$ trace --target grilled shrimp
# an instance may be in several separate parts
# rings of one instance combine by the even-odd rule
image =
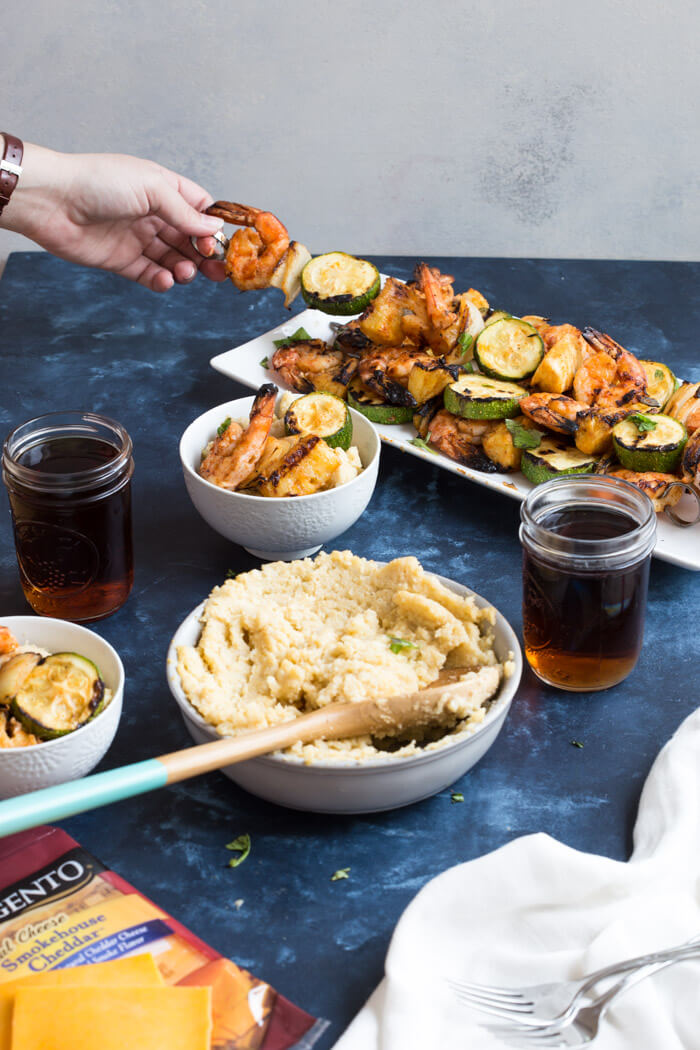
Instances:
[[[274,417],[274,409],[278,388],[273,384],[264,384],[258,391],[251,410],[248,428],[244,429],[238,423],[230,422],[223,434],[217,437],[202,461],[199,472],[202,477],[225,489],[235,490],[250,476],[262,456]]]
[[[453,460],[476,470],[493,473],[502,469],[486,455],[481,446],[484,437],[498,425],[496,421],[468,420],[455,415],[443,408],[431,414],[428,410],[414,416],[414,424],[420,435],[430,444]]]
[[[384,400],[391,404],[409,406],[414,406],[417,402],[407,388],[410,371],[416,363],[426,363],[434,366],[435,357],[426,352],[411,346],[387,347],[376,347],[360,359],[358,365],[358,375],[364,386],[377,394]]]
[[[277,349],[270,362],[270,367],[281,375],[287,385],[301,393],[308,393],[314,390],[321,390],[344,397],[348,385],[357,370],[357,360],[340,350],[331,348],[320,338],[306,341],[300,341]]]
[[[287,229],[272,213],[256,208],[225,201],[217,201],[206,209],[206,213],[216,216],[241,227],[232,236],[226,253],[225,266],[227,274],[239,290],[261,289],[269,287],[274,273],[291,244]]]
[[[573,390],[577,400],[608,413],[629,406],[634,402],[644,405],[655,404],[647,395],[648,378],[644,368],[636,357],[618,344],[610,337],[591,328],[585,328],[582,335],[595,352],[584,361],[574,377]]]
[[[455,296],[452,276],[442,274],[439,270],[420,262],[415,268],[414,275],[417,288],[424,297],[427,322],[421,333],[428,345],[441,353],[449,354],[456,346],[460,335],[467,332],[473,336],[477,335],[484,326],[483,318],[475,299],[488,306],[485,299],[476,290],[466,293]],[[403,328],[410,330],[410,323],[407,318]]]
[[[0,626],[0,659],[7,656],[17,648],[18,644],[17,640],[12,634],[9,629],[3,626]]]
[[[558,433],[568,435],[576,433],[582,421],[590,412],[589,406],[564,395],[543,392],[530,395],[520,400],[520,411],[534,422]]]

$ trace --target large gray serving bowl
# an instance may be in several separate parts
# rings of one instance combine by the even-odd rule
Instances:
[[[522,670],[522,655],[518,639],[507,620],[497,610],[495,628],[495,651],[501,662],[511,653],[514,667],[513,674],[503,682],[483,721],[470,736],[436,750],[404,758],[381,757],[370,761],[322,761],[306,764],[299,758],[278,752],[224,768],[222,772],[241,787],[258,797],[293,809],[323,813],[356,814],[382,811],[405,806],[429,797],[452,785],[484,755],[494,742],[503,724],[520,681]],[[200,619],[205,603],[203,602],[187,616],[174,635],[167,654],[166,670],[169,687],[179,707],[188,731],[196,742],[205,743],[219,738],[214,728],[203,719],[184,694],[177,671],[177,646],[196,645],[200,634]],[[462,585],[437,575],[439,581],[458,594],[472,594],[480,607],[491,604]]]
[[[322,544],[334,539],[347,530],[366,509],[376,484],[380,452],[380,440],[372,424],[359,413],[350,408],[353,425],[353,444],[357,446],[363,465],[363,471],[350,482],[330,490],[297,497],[265,497],[224,489],[201,477],[198,472],[202,450],[215,434],[222,421],[229,417],[235,420],[248,417],[254,397],[245,397],[216,406],[194,420],[183,433],[180,443],[180,455],[186,488],[195,508],[214,530],[263,560],[291,560],[315,553]]]

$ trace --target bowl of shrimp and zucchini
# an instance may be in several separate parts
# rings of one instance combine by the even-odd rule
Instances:
[[[477,289],[455,294],[452,277],[419,262],[409,283],[389,277],[357,317],[333,324],[333,340],[311,339],[299,331],[278,346],[266,366],[297,392],[324,391],[346,400],[350,407],[376,424],[413,423],[418,434],[412,441],[472,469],[489,473],[521,471],[533,485],[567,473],[607,473],[630,482],[649,495],[657,512],[665,511],[674,523],[682,526],[700,521],[700,382],[679,382],[665,363],[639,359],[609,336],[591,327],[580,329],[569,323],[555,325],[540,315],[517,317],[492,307]],[[692,521],[673,510],[685,491],[695,497],[696,511]]]
[[[212,408],[192,422],[181,437],[180,454],[186,488],[195,508],[214,530],[264,560],[289,560],[314,554],[322,544],[338,537],[360,517],[370,500],[376,484],[380,451],[379,437],[370,422],[334,395],[317,391],[298,398],[288,394],[278,397],[278,388],[272,383],[263,385],[254,397],[241,398]]]

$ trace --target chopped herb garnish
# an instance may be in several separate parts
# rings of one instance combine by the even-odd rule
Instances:
[[[466,332],[461,332],[457,339],[457,346],[461,349],[460,357],[463,359],[472,347],[474,340],[472,335]]]
[[[217,434],[220,438],[226,431],[231,423],[231,417],[227,417],[219,426],[217,429]]]
[[[665,378],[665,374],[662,369],[658,368],[654,370],[654,376],[657,380],[661,380]]]
[[[336,870],[331,877],[331,881],[336,881],[349,878],[350,867],[347,867]]]
[[[230,859],[228,863],[229,867],[234,868],[241,864],[249,855],[251,848],[251,842],[250,835],[246,833],[239,836],[224,847],[228,850],[237,852],[239,855]]]
[[[469,361],[460,365],[460,371],[463,373],[471,374],[475,373],[474,365],[472,361]]]
[[[403,651],[409,649],[415,649],[419,647],[410,641],[389,636],[390,646],[391,651],[395,654],[398,654]]]
[[[570,742],[572,746],[581,749],[585,746],[584,745],[581,741],[575,740],[571,740]]]
[[[460,803],[464,802],[464,797],[463,793],[459,792],[451,792],[451,803]]]
[[[293,334],[272,341],[276,348],[286,347],[296,342],[310,340],[311,337],[304,327],[300,327]]]
[[[634,413],[627,417],[637,428],[638,432],[642,434],[649,431],[653,431],[657,427],[657,423],[654,419],[647,415],[642,413]]]
[[[227,579],[231,579],[236,577],[237,573],[233,570],[229,568],[226,572],[225,577]]]
[[[437,454],[436,450],[432,449],[425,440],[419,437],[415,437],[417,438],[410,439],[408,443],[412,444],[416,447],[432,453]],[[427,437],[430,441],[430,434],[428,433]]]
[[[262,368],[267,369],[269,368],[269,359],[267,356],[262,359],[259,363]]]
[[[544,433],[538,429],[525,427],[523,424],[513,419],[505,419],[505,425],[512,437],[514,446],[519,449],[534,449],[539,446],[544,435]]]

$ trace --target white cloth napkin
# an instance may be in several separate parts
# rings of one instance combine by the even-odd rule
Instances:
[[[490,854],[447,870],[424,887],[401,917],[388,950],[385,978],[333,1050],[502,1050],[503,1044],[474,1022],[476,1015],[457,1002],[446,984],[445,977],[499,985],[515,985],[576,978],[601,967],[632,956],[676,945],[700,934],[700,709],[688,717],[659,755],[644,786],[635,828],[633,856],[625,863],[578,852],[543,834],[522,837]],[[700,1050],[700,961],[688,961],[663,970],[623,995],[609,1008],[595,1050]]]

